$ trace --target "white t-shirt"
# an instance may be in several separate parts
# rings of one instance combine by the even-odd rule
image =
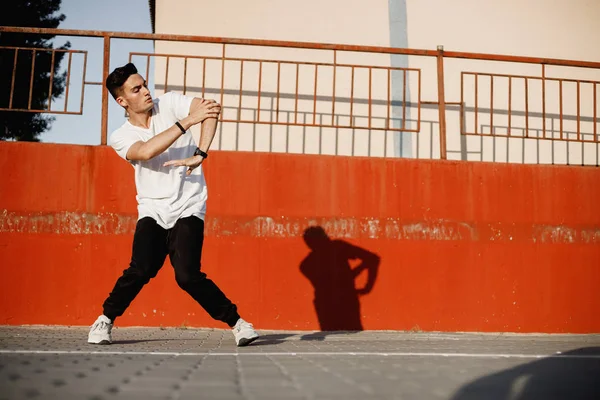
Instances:
[[[135,170],[135,182],[137,191],[138,213],[138,220],[145,217],[151,217],[162,227],[166,229],[172,228],[178,219],[193,216],[204,219],[206,211],[207,189],[205,180],[201,166],[193,170],[190,176],[186,175],[187,167],[164,167],[163,164],[167,161],[187,158],[192,156],[196,148],[191,131],[180,136],[166,151],[147,161],[128,161],[126,157],[129,147],[138,141],[147,141],[156,135],[171,127],[178,121],[188,116],[193,97],[184,96],[173,92],[169,92],[155,99],[149,129],[138,127],[127,121],[110,136],[109,144],[113,147],[119,156],[131,163]]]

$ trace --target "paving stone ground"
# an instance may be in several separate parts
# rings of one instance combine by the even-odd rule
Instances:
[[[247,348],[236,348],[231,331],[208,329],[117,328],[113,330],[114,345],[95,346],[86,344],[87,327],[0,327],[0,399],[283,399],[441,399],[460,400],[483,399],[501,400],[532,399],[600,399],[600,335],[435,334],[395,332],[347,332],[321,333],[260,331],[262,337]]]

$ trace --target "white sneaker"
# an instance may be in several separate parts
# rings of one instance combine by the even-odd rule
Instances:
[[[89,333],[88,338],[88,343],[93,344],[107,345],[112,343],[111,331],[113,326],[111,320],[107,317],[101,314],[92,326]]]
[[[232,330],[234,335],[237,346],[247,346],[259,337],[257,333],[254,329],[252,324],[247,322],[240,317],[235,325]]]

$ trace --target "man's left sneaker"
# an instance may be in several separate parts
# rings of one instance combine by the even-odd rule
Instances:
[[[259,337],[257,333],[254,329],[252,324],[247,322],[240,317],[235,325],[232,330],[235,337],[236,344],[240,347],[249,345],[251,343]]]
[[[111,331],[113,326],[112,321],[107,317],[101,314],[92,326],[89,333],[88,339],[88,343],[92,344],[96,344],[107,345],[112,343]]]

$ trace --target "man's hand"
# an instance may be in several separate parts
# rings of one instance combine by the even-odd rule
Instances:
[[[204,159],[202,156],[196,155],[198,156],[193,156],[188,158],[177,160],[172,160],[164,163],[163,166],[187,166],[188,168],[185,175],[190,175],[193,170],[194,169],[201,165]]]
[[[192,125],[202,122],[208,118],[218,118],[221,111],[221,106],[213,100],[202,99],[198,102],[193,102],[191,106],[188,118],[191,118]]]

